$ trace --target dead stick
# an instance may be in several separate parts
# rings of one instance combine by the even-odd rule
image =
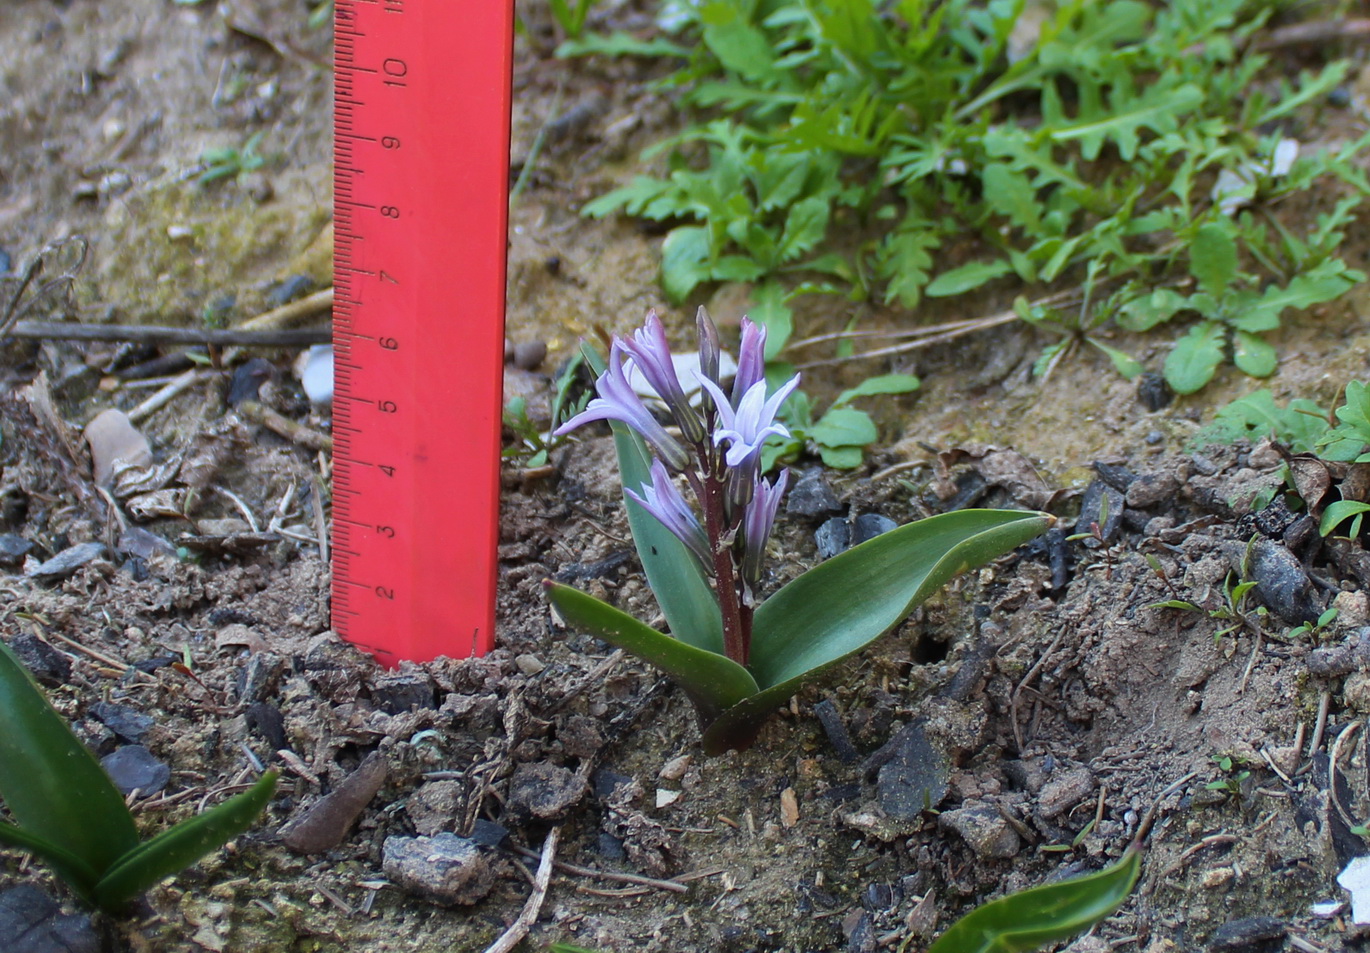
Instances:
[[[532,892],[515,922],[487,949],[486,953],[509,953],[523,941],[532,925],[536,921],[548,891],[553,869],[555,854],[560,833],[560,827],[552,827],[546,836],[542,848],[540,861],[535,877]]]
[[[143,344],[284,347],[300,347],[327,343],[332,339],[329,328],[273,330],[190,328],[138,325],[90,325],[68,322],[18,321],[10,331],[10,337],[33,339],[114,342],[127,342]]]
[[[330,287],[252,318],[240,325],[240,329],[254,331],[279,329],[289,327],[307,318],[331,309],[334,301],[334,288]]]
[[[598,870],[557,860],[556,865],[557,869],[569,873],[606,880],[647,886],[679,893],[687,893],[689,888],[682,882],[671,880],[661,880],[638,875]],[[534,852],[518,846],[510,848],[516,853],[529,857],[539,856]]]
[[[333,440],[330,436],[303,425],[256,401],[241,401],[235,409],[241,416],[260,424],[282,436],[310,449],[331,452],[333,448]]]

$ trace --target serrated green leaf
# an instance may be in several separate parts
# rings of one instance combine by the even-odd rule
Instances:
[[[1283,288],[1276,285],[1268,288],[1258,297],[1246,304],[1244,311],[1230,319],[1234,328],[1251,332],[1269,331],[1278,327],[1282,313],[1287,308],[1304,309],[1334,300],[1349,291],[1354,285],[1357,273],[1351,272],[1339,261],[1325,261],[1307,273],[1296,276]]]
[[[1227,290],[1235,278],[1237,271],[1237,247],[1232,235],[1232,226],[1212,223],[1200,228],[1191,244],[1189,252],[1191,274],[1195,277],[1203,290],[1216,297],[1221,297]]]
[[[81,869],[58,869],[77,889],[88,894],[96,885],[82,879],[88,871],[103,872],[138,845],[138,834],[124,800],[98,762],[57,713],[6,644],[0,641],[0,796],[17,825],[31,837],[54,846],[56,850],[80,859]]]
[[[1236,400],[1219,410],[1214,420],[1196,435],[1195,446],[1201,446],[1205,443],[1233,443],[1240,439],[1272,438],[1286,445],[1295,452],[1304,453],[1314,452],[1314,446],[1328,430],[1327,412],[1312,401],[1304,399],[1293,400],[1284,408],[1276,404],[1269,390],[1263,389]]]
[[[928,953],[1027,953],[1054,941],[1067,939],[1109,916],[1121,906],[1133,889],[1140,872],[1140,849],[1133,847],[1115,864],[1096,873],[1017,892],[982,905],[955,923],[928,949]]]
[[[842,406],[830,409],[809,431],[809,437],[822,446],[831,447],[853,446],[862,447],[874,443],[878,438],[878,431],[871,417],[865,412],[854,408]]]
[[[652,629],[632,616],[577,589],[549,581],[544,583],[549,599],[565,622],[579,631],[591,634],[633,654],[659,669],[678,683],[689,694],[705,722],[756,693],[758,688],[753,676],[747,670],[722,654],[702,649]]]
[[[1055,519],[1042,513],[1000,510],[963,510],[927,518],[884,533],[812,568],[766,599],[755,612],[749,669],[762,690],[720,715],[705,731],[704,746],[712,754],[749,741],[761,721],[789,698],[799,686],[861,649],[904,620],[913,609],[958,573],[987,563],[1045,531]]]
[[[133,849],[123,857],[101,878],[94,891],[95,900],[104,910],[115,910],[159,881],[180,872],[250,828],[275,792],[277,771],[267,771],[251,788],[206,811],[179,823]]]
[[[1214,321],[1204,321],[1194,326],[1176,342],[1164,365],[1164,378],[1178,394],[1188,394],[1196,392],[1210,381],[1223,359],[1223,349],[1225,334],[1223,325]]]
[[[1012,266],[1008,261],[1002,259],[988,262],[971,262],[942,273],[924,288],[924,294],[930,297],[947,297],[962,294],[977,288],[1012,271]]]
[[[1264,339],[1254,334],[1239,330],[1233,335],[1234,353],[1234,363],[1241,370],[1252,377],[1263,378],[1272,375],[1278,367],[1278,356],[1275,347]]]
[[[777,256],[780,263],[791,261],[812,248],[825,236],[829,215],[829,201],[825,198],[816,196],[801,200],[790,207],[787,217]]]
[[[1013,170],[1007,164],[995,163],[987,167],[982,174],[985,200],[996,211],[1005,216],[1015,225],[1027,231],[1037,230],[1040,220],[1040,207],[1034,188],[1026,176]]]

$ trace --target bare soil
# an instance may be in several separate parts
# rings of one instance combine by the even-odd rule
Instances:
[[[631,551],[608,438],[591,436],[558,453],[546,474],[507,469],[500,540],[499,647],[489,657],[383,669],[335,636],[328,613],[328,457],[228,406],[230,382],[246,356],[208,369],[166,406],[138,419],[154,462],[106,492],[96,486],[80,430],[104,408],[135,409],[152,391],[126,372],[156,349],[8,340],[0,351],[0,532],[32,546],[0,569],[0,639],[49,646],[67,668],[45,682],[53,702],[101,755],[124,743],[92,710],[109,701],[153,718],[143,744],[172,770],[165,788],[133,801],[140,825],[153,831],[241,788],[267,763],[286,775],[259,828],[149,894],[129,918],[103,922],[108,948],[147,951],[484,950],[521,911],[547,831],[560,827],[559,868],[526,949],[561,940],[601,951],[913,951],[981,900],[1108,863],[1154,814],[1141,885],[1121,911],[1071,950],[1362,949],[1347,911],[1316,919],[1311,904],[1345,897],[1334,877],[1366,844],[1352,829],[1370,817],[1363,718],[1370,709],[1370,604],[1361,546],[1332,547],[1251,513],[1258,492],[1281,483],[1279,447],[1195,447],[1198,425],[1254,382],[1229,371],[1202,393],[1153,411],[1093,353],[1074,353],[1044,381],[1028,373],[1043,340],[1013,326],[876,365],[812,367],[805,383],[823,395],[872,373],[915,370],[927,380],[920,393],[876,406],[885,439],[859,471],[824,474],[849,516],[875,512],[901,522],[962,504],[1046,507],[1063,519],[1059,536],[958,580],[888,637],[795,698],[747,753],[704,759],[687,699],[648,668],[556,623],[540,595],[543,577],[568,579],[649,619],[656,613]],[[14,0],[0,14],[0,251],[0,301],[7,302],[22,268],[52,242],[81,235],[90,251],[67,296],[54,291],[27,316],[132,324],[237,323],[271,307],[282,281],[320,289],[331,284],[329,42],[300,0],[225,0],[183,6],[160,0]],[[660,237],[629,221],[585,221],[580,204],[633,174],[639,149],[682,122],[643,64],[558,60],[546,5],[528,0],[516,53],[513,171],[521,170],[540,131],[547,143],[511,216],[508,336],[549,347],[542,368],[509,372],[511,384],[545,401],[551,374],[595,324],[623,332],[657,306],[685,333],[695,303],[735,327],[747,289],[718,288],[683,309],[668,308],[654,280]],[[1332,402],[1370,357],[1366,294],[1359,291],[1283,330],[1274,394]],[[480,855],[495,885],[478,903],[445,907],[397,887],[381,871],[387,837],[473,832],[478,821],[502,825],[509,837]],[[378,791],[336,847],[292,850],[289,829],[378,751],[387,769]],[[1260,572],[1299,590],[1263,616],[1219,617],[1254,536],[1294,560]],[[316,434],[330,426],[290,373],[297,352],[271,351],[260,402]],[[774,548],[776,585],[817,561],[813,519],[783,517]],[[240,148],[258,131],[266,165],[244,176],[198,185],[206,148]],[[0,850],[0,889],[35,882],[78,909],[40,864]],[[68,573],[34,577],[37,564],[85,542],[104,543],[103,554]],[[636,29],[650,22],[642,3],[601,2],[591,23]],[[830,302],[807,305],[804,334],[843,328],[851,313]],[[1335,605],[1340,615],[1326,632],[1288,636],[1300,616]],[[1158,370],[1166,339],[1117,340]],[[1100,491],[1112,493],[1100,540],[1064,540],[1090,529]],[[910,317],[871,309],[862,326],[893,326]],[[1182,598],[1205,612],[1156,607]]]

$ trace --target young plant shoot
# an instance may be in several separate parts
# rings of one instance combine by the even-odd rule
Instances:
[[[808,570],[768,598],[763,598],[766,547],[789,476],[786,469],[769,478],[762,473],[761,452],[768,438],[791,436],[776,414],[800,381],[797,375],[769,393],[764,371],[766,329],[744,317],[736,373],[728,390],[719,374],[721,347],[718,329],[702,307],[698,313],[698,388],[682,383],[661,322],[654,311],[631,337],[616,337],[595,387],[599,396],[556,432],[561,435],[592,421],[608,420],[614,427],[630,525],[644,570],[672,632],[669,636],[580,591],[548,581],[549,599],[567,623],[644,658],[678,682],[695,704],[704,730],[704,749],[711,754],[750,747],[764,721],[805,683],[890,630],[956,573],[984,564],[1043,532],[1053,521],[1047,514],[1004,510],[961,510],[899,527]],[[671,426],[661,423],[633,384],[639,378],[660,398]]]
[[[121,913],[129,901],[161,880],[190,866],[251,826],[274,793],[277,773],[269,770],[249,789],[146,840],[141,840],[124,799],[96,759],[67,726],[7,646],[0,641],[0,798],[15,823],[0,821],[0,845],[25,850],[44,860],[83,900],[111,914]]]

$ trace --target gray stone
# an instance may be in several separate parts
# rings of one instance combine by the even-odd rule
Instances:
[[[541,366],[547,355],[547,342],[540,341],[526,341],[516,344],[513,350],[513,364],[517,367],[531,372]]]
[[[824,472],[821,468],[814,467],[803,471],[790,489],[786,497],[786,511],[789,515],[812,519],[842,511],[841,504],[827,482]]]
[[[439,780],[423,783],[407,800],[405,808],[416,831],[422,835],[434,835],[453,828],[455,824],[459,799],[463,789],[461,782],[454,780]]]
[[[815,538],[819,559],[825,559],[830,558],[846,550],[851,544],[851,527],[845,518],[835,517],[824,522],[815,533]]]
[[[89,713],[109,728],[122,740],[130,744],[140,744],[155,722],[151,717],[128,707],[104,701],[99,701],[90,706]]]
[[[938,817],[938,826],[959,834],[979,857],[986,859],[1004,859],[1013,857],[1019,852],[1021,845],[1017,833],[996,808],[988,805],[977,805],[943,812]]]
[[[106,552],[105,544],[98,542],[86,542],[67,548],[53,557],[28,571],[27,575],[43,583],[55,582],[70,576],[83,566],[103,557]]]
[[[1270,949],[1278,949],[1288,930],[1287,924],[1280,919],[1266,916],[1252,916],[1228,922],[1216,930],[1209,941],[1208,948],[1215,953],[1232,953]]]
[[[489,862],[471,840],[446,832],[430,837],[389,836],[383,843],[383,872],[388,879],[406,891],[435,903],[448,906],[476,904],[489,893],[495,882],[494,872]]]
[[[9,566],[18,566],[23,560],[34,547],[32,542],[14,534],[0,534],[0,565]]]
[[[4,937],[5,953],[100,953],[102,944],[89,916],[62,913],[58,904],[34,884],[22,883],[0,893],[0,937]]]
[[[120,792],[126,796],[136,789],[144,796],[160,792],[170,780],[170,768],[142,745],[126,745],[101,759],[101,764]]]
[[[1049,819],[1057,817],[1077,804],[1094,790],[1095,780],[1091,771],[1084,766],[1057,773],[1042,785],[1038,800],[1038,809],[1042,817]]]
[[[532,764],[523,764],[516,769],[510,783],[509,806],[517,816],[548,821],[563,818],[588,792],[589,785],[584,779],[569,769],[543,762]]]
[[[877,513],[863,513],[853,521],[852,545],[857,545],[897,528],[898,524],[890,518]]]
[[[888,760],[880,767],[877,777],[877,799],[886,816],[899,820],[911,820],[941,803],[948,791],[948,768],[946,760],[928,741],[921,722],[916,722],[901,730],[889,743]]]
[[[1174,500],[1179,488],[1179,481],[1172,472],[1143,474],[1130,484],[1126,490],[1125,501],[1129,507],[1144,508]]]
[[[402,714],[414,709],[430,709],[436,706],[434,686],[430,677],[422,671],[403,671],[377,677],[371,688],[372,701],[383,711],[392,715]]]
[[[30,633],[20,632],[9,643],[9,647],[22,664],[38,682],[51,686],[65,684],[71,676],[71,663],[68,657],[59,652],[45,641]]]

